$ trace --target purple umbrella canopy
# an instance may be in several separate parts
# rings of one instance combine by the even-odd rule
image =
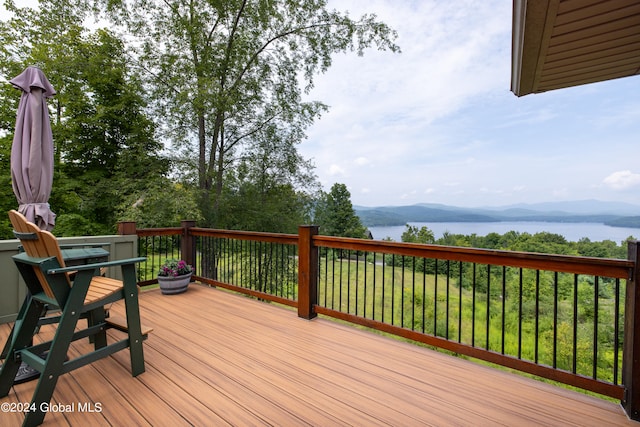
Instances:
[[[53,140],[49,115],[46,99],[57,94],[40,68],[30,66],[9,82],[22,92],[17,114],[16,125],[11,154],[11,169],[13,189],[19,204],[18,211],[43,230],[53,230],[56,215],[51,211],[48,203],[52,187],[53,177]]]

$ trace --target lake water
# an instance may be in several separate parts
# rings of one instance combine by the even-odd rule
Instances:
[[[444,232],[455,234],[485,236],[490,233],[504,234],[509,231],[524,232],[532,234],[540,232],[548,232],[564,236],[569,241],[577,241],[585,237],[593,241],[611,240],[619,244],[630,236],[640,239],[640,228],[611,227],[600,223],[564,223],[520,221],[516,222],[483,222],[479,223],[469,222],[443,222],[421,223],[408,223],[419,228],[426,225],[434,234],[436,239],[442,238]],[[389,237],[397,242],[401,242],[401,236],[407,227],[402,226],[369,227],[374,239],[379,240]]]

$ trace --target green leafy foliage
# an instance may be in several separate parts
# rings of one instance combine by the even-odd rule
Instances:
[[[427,226],[418,227],[407,224],[401,238],[402,242],[433,244],[449,246],[471,247],[491,249],[580,256],[606,258],[626,259],[627,255],[626,242],[619,244],[610,240],[594,242],[587,238],[583,238],[576,242],[569,242],[563,236],[554,233],[544,232],[532,234],[525,232],[510,231],[504,234],[490,233],[485,236],[454,234],[445,231],[442,237],[436,240],[432,231]]]
[[[48,12],[43,15],[30,8],[16,8],[9,2],[6,7],[13,12],[13,18],[0,22],[0,38],[4,43],[4,49],[0,50],[0,72],[8,79],[19,74],[28,64],[41,67],[58,93],[49,102],[55,151],[54,184],[49,202],[58,216],[56,235],[101,234],[114,232],[117,219],[115,208],[123,203],[127,196],[144,190],[154,181],[167,173],[169,162],[157,155],[163,146],[155,136],[155,125],[144,113],[146,106],[143,87],[131,68],[123,41],[107,30],[97,30],[91,33],[82,26],[88,11],[86,2],[76,2],[41,0],[40,7]],[[19,92],[10,85],[2,85],[0,92],[0,134],[5,134],[0,141],[0,181],[10,182],[9,155]],[[1,206],[5,211],[16,207],[14,197],[3,197],[9,206]],[[12,237],[9,227],[0,226],[2,237]],[[0,224],[6,223],[3,217]]]
[[[177,227],[182,220],[200,221],[202,217],[197,206],[197,195],[194,189],[171,181],[167,180],[153,182],[151,186],[143,191],[129,195],[119,207],[119,217],[127,221],[135,221],[138,228]]]
[[[203,225],[293,233],[299,224],[308,223],[319,190],[312,164],[296,152],[308,128],[328,107],[318,101],[302,101],[302,94],[313,86],[314,76],[327,70],[335,53],[351,51],[361,55],[368,47],[398,51],[395,32],[369,14],[353,20],[348,15],[327,9],[325,1],[186,1],[108,0],[99,2],[39,0],[39,9],[19,8],[10,0],[5,3],[10,15],[0,23],[0,73],[10,79],[29,65],[40,66],[58,92],[49,102],[55,146],[55,177],[50,203],[58,216],[57,235],[112,233],[118,220],[137,220],[140,226],[174,226],[179,219],[196,219]],[[10,183],[9,155],[19,93],[9,85],[0,86],[0,182]],[[113,19],[114,27],[89,31],[84,25],[92,12]],[[1,207],[5,211],[16,207],[6,184]],[[0,236],[11,237],[8,219],[0,217]],[[167,189],[175,198],[166,198]]]
[[[147,71],[146,78],[153,91],[149,92],[156,114],[176,150],[180,148],[190,153],[197,153],[197,162],[192,163],[197,172],[197,185],[203,191],[200,205],[209,226],[218,226],[223,217],[220,210],[223,203],[230,204],[222,198],[225,191],[238,191],[237,187],[225,188],[225,180],[234,178],[228,172],[247,160],[246,156],[258,144],[275,140],[290,153],[305,136],[305,130],[326,108],[321,102],[303,102],[302,93],[312,87],[314,76],[327,70],[335,53],[349,51],[361,54],[369,47],[397,51],[394,31],[369,14],[353,21],[348,15],[327,9],[325,1],[309,0],[290,1],[236,0],[221,2],[172,0],[166,1],[132,0],[104,0],[99,2],[104,6],[110,19],[119,24],[125,24],[138,46],[135,55]]]
[[[407,224],[406,229],[403,233],[401,237],[402,242],[416,243],[431,244],[435,242],[435,237],[433,231],[423,226],[419,230],[417,226],[412,226]]]
[[[322,194],[320,199],[316,207],[314,222],[320,227],[320,233],[324,235],[345,237],[362,238],[366,238],[366,230],[359,218],[355,213],[350,198],[351,196],[345,184],[336,183],[332,187],[329,193]]]
[[[296,233],[299,225],[309,222],[312,197],[317,191],[317,183],[310,162],[304,160],[290,142],[292,138],[288,132],[282,132],[275,128],[268,127],[256,134],[255,140],[239,161],[236,168],[228,170],[220,200],[220,204],[215,223],[221,228],[290,233]]]
[[[591,376],[597,369],[597,379],[614,381],[614,359],[618,357],[618,376],[621,365],[623,332],[620,326],[616,337],[615,316],[623,323],[624,315],[623,303],[617,307],[616,294],[624,296],[625,284],[611,279],[554,272],[428,259],[379,253],[363,256],[348,250],[342,257],[321,256],[320,263],[319,303],[325,307],[454,341],[569,371],[574,371],[580,375]],[[415,266],[429,265],[426,271]]]

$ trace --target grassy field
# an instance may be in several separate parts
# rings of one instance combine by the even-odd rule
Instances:
[[[328,256],[321,257],[319,268],[319,304],[329,308],[501,353],[589,376],[593,375],[594,359],[597,367],[597,378],[613,382],[615,351],[615,292],[609,283],[594,284],[592,278],[549,273],[484,266],[439,264],[437,272],[422,273],[419,266],[394,260],[395,268],[380,256],[369,255],[351,259]],[[245,252],[222,257],[218,261],[218,279],[235,285],[295,299],[297,295],[297,259],[289,254],[283,257]],[[142,281],[155,278],[159,267],[168,256],[164,255],[150,255],[140,269]],[[622,353],[618,353],[618,370],[621,365]]]
[[[525,272],[520,286],[520,276],[500,271],[489,281],[476,271],[468,274],[477,281],[468,284],[465,275],[425,274],[410,268],[399,266],[394,267],[362,260],[329,259],[323,258],[320,264],[319,303],[329,308],[509,355],[589,376],[593,376],[593,360],[597,365],[597,378],[613,381],[615,336],[614,331],[615,302],[609,289],[602,285],[597,300],[597,317],[594,311],[595,292],[587,280],[561,292],[555,291],[566,285],[567,277],[554,277],[555,283],[549,283],[549,277],[536,278],[535,272]],[[617,366],[621,366],[622,355],[619,351]]]

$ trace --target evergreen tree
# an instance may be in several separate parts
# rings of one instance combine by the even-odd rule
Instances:
[[[412,226],[406,223],[406,228],[401,237],[402,242],[414,243],[433,244],[435,240],[434,232],[427,227],[423,225],[419,230],[417,226]]]
[[[345,237],[362,238],[366,238],[366,230],[353,208],[351,200],[351,196],[345,184],[335,183],[332,187],[329,193],[323,195],[316,212],[316,222],[320,227],[320,233],[324,235]]]

